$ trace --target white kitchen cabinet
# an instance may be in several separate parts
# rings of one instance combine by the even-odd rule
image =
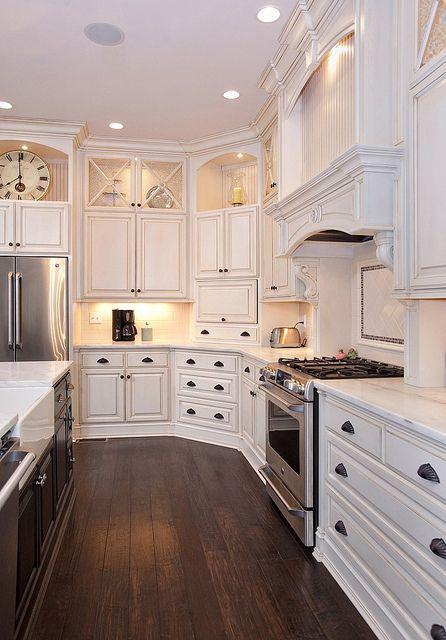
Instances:
[[[16,252],[21,253],[28,252],[32,253],[57,254],[65,254],[69,252],[69,205],[55,202],[39,202],[37,203],[16,204]]]
[[[266,395],[262,390],[257,387],[255,399],[255,420],[254,441],[254,445],[256,450],[262,459],[266,459],[266,444],[267,422],[267,400]]]
[[[81,371],[81,411],[82,423],[121,422],[125,420],[126,413],[125,408],[125,381],[124,370],[116,369],[99,370],[89,369]]]
[[[89,213],[84,215],[84,296],[92,298],[128,298],[135,295],[135,214]]]
[[[257,277],[258,270],[257,207],[238,207],[218,212],[200,213],[196,215],[195,224],[196,268],[196,275],[197,279],[212,278],[230,278]]]
[[[153,421],[165,421],[168,417],[168,369],[154,369],[143,371],[136,369],[126,369],[126,420],[130,422]]]
[[[296,293],[295,282],[292,277],[292,269],[291,260],[286,257],[275,257],[275,248],[277,244],[277,240],[278,224],[268,215],[263,215],[263,298],[273,299],[282,298],[294,298]]]
[[[278,192],[278,170],[279,166],[278,157],[278,125],[276,120],[269,128],[262,140],[263,160],[263,186],[264,202],[268,204]]]
[[[241,405],[240,409],[242,434],[245,441],[254,451],[261,460],[264,460],[266,455],[266,423],[267,419],[266,412],[266,395],[258,386],[244,375],[241,384]]]
[[[137,239],[138,243],[137,258],[136,290],[138,298],[185,298],[187,294],[187,221],[184,215],[164,214],[139,214],[137,218]]]
[[[11,203],[0,202],[0,253],[10,253],[15,251],[15,226],[14,222],[15,218],[14,211],[15,205]]]
[[[197,301],[196,305],[197,309],[197,322],[206,322],[251,323],[255,324],[257,321],[257,280],[249,280],[247,281],[236,281],[216,282],[202,281],[197,283]]]
[[[241,427],[243,436],[250,444],[254,445],[254,434],[255,430],[254,426],[255,420],[255,397],[254,395],[256,386],[252,383],[243,378],[241,385]]]

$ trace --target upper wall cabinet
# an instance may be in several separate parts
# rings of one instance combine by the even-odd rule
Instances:
[[[85,206],[89,208],[104,209],[133,210],[145,209],[150,210],[168,210],[183,211],[185,207],[185,185],[184,172],[185,168],[183,160],[163,161],[151,158],[127,156],[115,157],[114,156],[86,156],[85,193]]]
[[[278,125],[276,120],[262,138],[263,172],[263,192],[264,204],[266,205],[278,194],[278,184],[279,180],[278,173],[279,166],[278,157]]]
[[[256,277],[258,273],[257,207],[235,207],[218,212],[200,213],[195,216],[196,277],[200,279],[217,278],[237,278]]]

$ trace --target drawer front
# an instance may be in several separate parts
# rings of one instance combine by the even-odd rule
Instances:
[[[177,379],[177,393],[191,397],[199,397],[211,399],[219,401],[237,402],[238,396],[238,377],[235,375],[217,375],[213,376],[200,374],[196,372],[178,372]]]
[[[214,323],[226,322],[240,324],[257,324],[257,280],[248,281],[218,282],[198,282],[196,302],[197,322]]]
[[[235,405],[226,405],[213,403],[201,403],[193,399],[179,398],[178,407],[178,418],[181,422],[213,428],[220,430],[235,432],[238,430],[238,407]]]
[[[233,355],[223,355],[217,352],[211,354],[198,352],[177,351],[175,356],[176,360],[176,366],[186,369],[199,369],[216,372],[235,373],[237,372],[237,356]]]
[[[430,550],[431,540],[444,536],[446,524],[426,511],[424,514],[422,507],[418,507],[383,479],[382,465],[378,463],[366,466],[355,460],[329,440],[328,446],[327,473],[329,481],[347,500],[351,500],[349,490],[354,496],[353,500],[361,496],[369,502],[371,514],[378,511],[386,518],[377,517],[375,521],[377,526],[401,548],[405,555],[409,556],[446,589],[446,560],[439,557]],[[391,521],[397,526],[392,526]]]
[[[254,382],[256,379],[256,372],[257,368],[255,364],[247,359],[248,358],[243,357],[242,360],[241,369],[243,377],[244,377]]]
[[[432,625],[444,621],[445,612],[431,599],[430,594],[426,593],[424,598],[416,588],[416,581],[408,579],[407,575],[389,553],[385,538],[378,536],[366,520],[358,515],[343,499],[328,495],[327,500],[329,522],[328,535],[333,540],[335,545],[346,551],[355,566],[360,558],[359,566],[363,572],[364,564],[368,569],[367,581],[370,586],[375,587],[375,579],[387,606],[391,607],[400,619],[406,630],[406,637],[412,640],[422,640],[429,637]],[[348,535],[343,535],[340,530],[344,531]],[[401,613],[401,604],[404,610]],[[391,597],[387,597],[390,591]]]
[[[126,366],[131,368],[140,367],[142,368],[147,367],[168,367],[168,351],[156,351],[148,350],[146,351],[126,352]]]
[[[383,426],[368,419],[368,417],[352,408],[343,407],[330,399],[326,399],[324,404],[325,406],[325,426],[332,430],[337,434],[352,444],[357,446],[378,458],[382,457]]]
[[[420,441],[403,436],[387,428],[386,439],[386,460],[387,464],[410,480],[418,487],[424,489],[444,501],[446,500],[446,455],[438,450],[431,449]]]
[[[92,367],[101,368],[110,368],[125,367],[125,354],[122,352],[105,352],[99,351],[97,352],[86,352],[81,354],[81,367],[84,368]]]
[[[258,343],[258,327],[253,326],[251,325],[229,326],[222,324],[197,324],[195,330],[195,340],[211,342],[216,340],[221,341],[245,343]]]

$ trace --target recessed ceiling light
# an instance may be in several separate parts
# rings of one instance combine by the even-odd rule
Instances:
[[[122,123],[118,122],[111,122],[109,125],[110,128],[113,129],[119,130],[124,128],[124,126]]]
[[[240,93],[238,91],[234,90],[229,90],[223,93],[223,97],[229,100],[231,100],[236,99],[240,97]]]
[[[273,6],[266,6],[258,11],[257,16],[258,20],[265,23],[269,23],[274,22],[279,19],[280,15],[280,10]]]
[[[6,110],[12,109],[12,104],[6,101],[0,101],[0,108],[3,109],[8,109]]]
[[[242,159],[244,156],[244,154],[240,152],[238,153],[237,154],[237,158]]]
[[[115,46],[121,44],[124,40],[125,36],[123,31],[119,27],[106,23],[91,23],[84,28],[84,34],[88,39],[97,44],[104,46]]]
[[[24,144],[24,145],[21,146],[21,149],[24,150],[28,150],[28,146]]]

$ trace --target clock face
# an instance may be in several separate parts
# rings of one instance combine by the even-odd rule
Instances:
[[[0,198],[14,200],[38,200],[44,196],[48,190],[50,183],[50,173],[48,167],[43,160],[33,153],[28,151],[14,150],[0,156]]]

